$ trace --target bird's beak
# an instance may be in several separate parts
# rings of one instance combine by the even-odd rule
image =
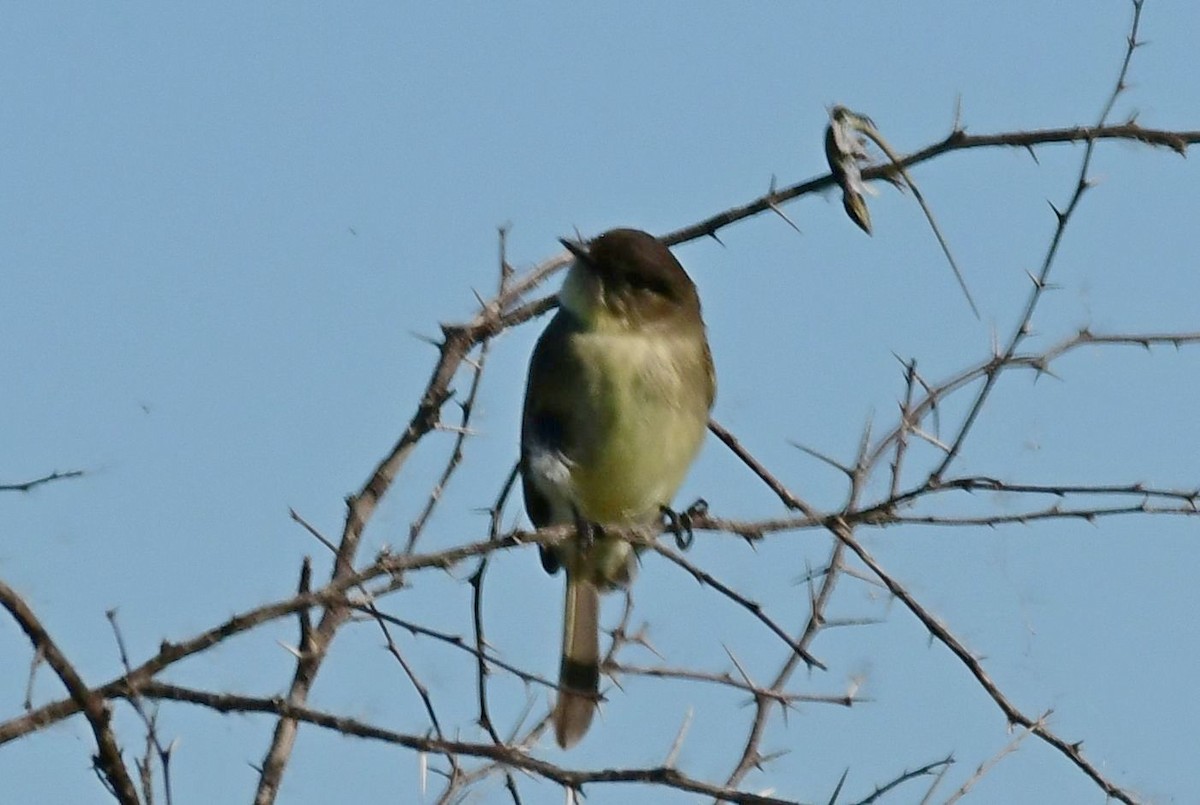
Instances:
[[[592,262],[590,255],[585,244],[581,242],[568,240],[560,237],[559,242],[579,261],[590,266]]]

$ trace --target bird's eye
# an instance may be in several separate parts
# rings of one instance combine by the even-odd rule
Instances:
[[[671,297],[671,292],[670,286],[664,281],[656,277],[639,274],[633,274],[628,277],[628,282],[633,289],[644,291],[658,296]]]

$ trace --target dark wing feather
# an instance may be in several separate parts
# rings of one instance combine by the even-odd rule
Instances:
[[[522,421],[521,452],[520,466],[525,507],[530,519],[537,528],[555,524],[553,503],[533,483],[530,476],[529,451],[535,444],[539,450],[557,452],[570,457],[574,443],[571,430],[578,414],[572,400],[581,371],[576,357],[569,347],[571,333],[579,328],[578,322],[567,311],[559,310],[537,342],[530,363]],[[556,573],[561,565],[552,550],[541,549],[541,560],[547,572]]]

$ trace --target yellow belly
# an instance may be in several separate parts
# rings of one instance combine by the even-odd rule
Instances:
[[[670,504],[701,444],[706,429],[708,405],[708,369],[702,341],[690,338],[604,333],[576,334],[574,347],[588,369],[584,384],[588,394],[578,426],[590,429],[592,449],[571,467],[571,482],[580,511],[589,520],[599,523],[634,524],[656,520],[661,507]]]

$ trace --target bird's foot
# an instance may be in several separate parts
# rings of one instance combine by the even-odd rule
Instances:
[[[583,517],[581,513],[576,510],[574,516],[576,531],[581,554],[586,555],[590,549],[603,534],[603,527],[598,523],[590,521]]]
[[[685,510],[677,512],[665,506],[661,507],[661,512],[669,529],[674,535],[677,548],[681,550],[688,550],[694,542],[693,520],[707,513],[708,503],[702,498],[697,500]]]

